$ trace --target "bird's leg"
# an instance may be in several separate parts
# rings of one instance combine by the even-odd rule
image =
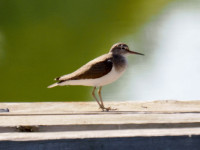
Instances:
[[[95,95],[96,86],[95,88],[94,86],[92,93],[93,96],[97,102],[101,109],[102,109],[102,106],[99,101]]]
[[[104,106],[101,94],[102,86],[100,86],[98,92],[98,93],[100,100],[103,112],[105,109],[106,111],[113,110],[117,110],[115,109],[110,108],[112,107],[107,107],[107,108]]]
[[[102,98],[101,93],[102,86],[100,86],[98,91],[99,99],[100,97],[100,102],[102,107],[105,108],[103,102]]]

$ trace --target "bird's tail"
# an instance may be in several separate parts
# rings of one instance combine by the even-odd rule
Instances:
[[[59,85],[57,84],[59,83],[55,83],[53,84],[48,86],[48,88],[52,88]]]

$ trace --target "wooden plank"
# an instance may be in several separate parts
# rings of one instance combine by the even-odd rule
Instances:
[[[93,138],[102,138],[131,137],[151,137],[164,136],[162,135],[169,136],[185,136],[192,137],[190,136],[200,135],[200,127],[198,128],[192,128],[188,130],[187,128],[164,129],[154,129],[126,130],[116,130],[92,131],[84,131],[78,132],[80,131],[66,132],[45,132],[37,133],[39,132],[31,133],[1,133],[0,136],[0,141],[9,141],[7,140],[16,141],[27,141],[44,140],[63,139],[74,139]]]
[[[108,105],[119,106],[120,110],[108,112],[97,111],[97,104],[93,102],[57,102],[28,103],[1,103],[1,106],[5,107],[10,109],[10,112],[4,113],[0,113],[0,132],[15,132],[19,131],[42,132],[70,131],[99,130],[124,129],[155,128],[195,127],[198,127],[200,124],[200,115],[199,111],[200,101],[154,101],[152,102],[109,102],[105,103]]]
[[[9,113],[4,111],[0,112],[0,149],[17,150],[23,150],[27,149],[32,150],[41,150],[46,149],[50,150],[73,149],[94,149],[98,150],[123,149],[129,150],[136,149],[144,149],[148,148],[149,150],[160,149],[193,150],[200,149],[200,101],[155,101],[151,102],[106,102],[105,104],[119,109],[117,111],[103,112],[98,108],[96,102],[65,102],[19,103],[0,103],[0,108],[9,109]]]
[[[12,116],[0,116],[0,126],[12,126],[25,125],[29,126],[34,125],[89,125],[102,124],[100,125],[109,124],[137,124],[158,123],[200,123],[200,114],[198,113],[188,113],[186,114],[118,114],[114,115],[116,114],[90,115],[40,115]]]
[[[0,103],[0,107],[3,108],[9,108],[10,112],[8,113],[0,113],[4,115],[9,114],[7,115],[16,114],[68,114],[85,113],[83,114],[90,113],[102,113],[100,109],[99,110],[96,102],[37,102],[35,103]],[[105,102],[105,106],[110,106],[119,110],[115,111],[115,113],[133,112],[161,112],[166,113],[187,112],[200,112],[200,101],[196,100],[197,101],[171,101],[168,100],[164,101],[142,102]]]

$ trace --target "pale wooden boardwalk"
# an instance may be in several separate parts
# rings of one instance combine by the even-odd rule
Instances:
[[[29,145],[36,150],[43,150],[40,146],[42,142],[45,150],[46,148],[50,150],[56,147],[62,149],[62,145],[72,149],[90,149],[94,146],[96,150],[103,149],[132,149],[134,146],[138,149],[147,146],[153,146],[152,149],[156,149],[155,145],[162,146],[161,150],[168,146],[174,147],[179,150],[180,148],[185,149],[200,149],[200,101],[155,101],[151,102],[107,102],[104,104],[118,109],[117,111],[103,112],[98,108],[96,102],[68,102],[16,103],[0,103],[0,108],[8,108],[10,112],[0,112],[0,150],[5,149],[12,148],[16,150],[20,149],[20,143],[24,147],[30,149]],[[195,144],[195,148],[191,146]],[[73,144],[78,142],[80,144]],[[83,143],[85,147],[81,146]],[[53,145],[49,143],[55,143]],[[100,143],[101,147],[98,146]]]

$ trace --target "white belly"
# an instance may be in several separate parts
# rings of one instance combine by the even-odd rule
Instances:
[[[123,73],[125,70],[125,69],[122,71],[118,72],[114,69],[116,68],[114,66],[111,71],[109,73],[102,77],[94,79],[87,79],[75,80],[71,80],[63,82],[59,84],[60,86],[69,85],[76,85],[91,86],[103,86],[111,83],[118,79]]]

